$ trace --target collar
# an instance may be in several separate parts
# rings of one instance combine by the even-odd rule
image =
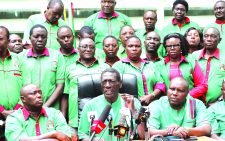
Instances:
[[[117,55],[115,61],[120,61],[120,59]],[[109,60],[106,56],[105,62],[109,62]]]
[[[98,15],[98,18],[108,19],[108,17],[106,17],[106,16],[101,10]],[[117,12],[114,11],[112,14],[112,15],[109,19],[111,18],[115,18],[119,16]]]
[[[122,59],[122,62],[129,63],[131,62],[129,58],[126,58]],[[150,63],[148,61],[141,58],[140,57],[140,61],[143,63]]]
[[[31,48],[28,50],[27,57],[38,57],[35,53],[34,55],[33,49]],[[48,48],[45,47],[44,51],[43,52],[40,56],[49,56],[49,52]]]
[[[30,114],[28,110],[24,107],[22,110],[23,115],[25,120],[29,120],[28,119],[30,116]],[[46,117],[47,117],[47,115],[46,110],[42,107],[41,111],[40,112],[39,116],[42,115]]]
[[[44,11],[44,14],[46,22],[50,23],[50,24],[58,26],[58,20],[52,23],[50,22],[49,21],[46,16],[45,13],[47,11]]]
[[[167,64],[169,61],[170,63],[170,57],[168,56],[167,55],[164,59],[164,63]],[[186,58],[182,55],[181,56],[180,64],[182,62],[188,62]]]
[[[175,25],[179,25],[177,26],[182,27],[182,23],[181,23],[174,18],[172,20],[172,24]],[[190,23],[190,19],[187,17],[186,16],[184,21],[186,25],[187,24]]]
[[[68,56],[76,53],[78,52],[73,46],[73,49],[71,53],[70,54],[66,54],[62,52],[62,48],[59,48],[59,52],[64,56]]]
[[[92,62],[92,66],[93,64],[98,62],[98,61],[95,57],[91,60]],[[79,58],[76,62],[80,63],[84,65],[81,61],[81,58]]]
[[[150,58],[148,53],[147,55],[146,53],[146,58],[145,56],[144,60],[148,61],[152,61],[148,58]],[[153,61],[152,59],[153,62],[158,61],[162,60],[161,59],[158,55],[157,58],[156,57]]]
[[[225,24],[225,20],[222,20],[216,19],[215,23],[216,22],[218,24]]]
[[[214,57],[218,59],[220,59],[220,52],[218,48],[216,50],[212,55],[212,57]],[[198,59],[204,58],[204,57],[206,50],[204,47],[201,51],[199,56]]]

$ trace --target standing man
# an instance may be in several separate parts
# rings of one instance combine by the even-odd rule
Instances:
[[[72,31],[70,27],[68,26],[61,26],[58,30],[57,35],[57,39],[60,45],[61,46],[59,50],[62,55],[63,55],[65,62],[65,67],[66,67],[73,63],[78,59],[78,55],[77,51],[74,47],[73,45],[74,41],[74,36]]]
[[[59,18],[62,16],[64,8],[64,5],[62,1],[60,0],[50,0],[47,6],[47,8],[44,12],[43,14],[38,14],[32,15],[28,18],[27,25],[26,30],[25,28],[24,34],[23,41],[24,39],[24,44],[30,44],[29,36],[29,32],[32,27],[37,24],[41,24],[42,25],[47,29],[48,33],[48,37],[46,47],[58,50],[60,46],[58,42],[57,41],[57,32],[60,26],[65,25],[67,24],[61,19]]]
[[[0,26],[0,79],[0,107],[0,120],[4,121],[6,117],[10,114],[14,112],[14,109],[18,109],[20,107],[17,103],[19,102],[19,92],[22,86],[22,80],[20,64],[18,60],[17,55],[11,52],[9,52],[7,48],[9,43],[9,31],[6,27],[2,26]],[[4,138],[4,133],[0,133],[0,140]],[[1,131],[2,131],[2,127],[0,126]]]
[[[69,125],[75,129],[74,131],[75,133],[78,127],[78,79],[80,76],[92,74],[96,73],[100,73],[104,70],[109,67],[108,65],[98,60],[94,57],[95,53],[95,44],[93,40],[89,38],[82,38],[79,43],[78,49],[79,55],[79,59],[73,63],[73,64],[66,68],[65,75],[65,82],[64,95],[68,95],[68,99],[64,99],[64,101],[62,107],[62,111],[65,117],[67,114],[67,104],[68,106],[68,113]]]
[[[221,83],[222,81],[225,77],[225,59],[223,54],[224,54],[219,48],[218,50],[218,45],[221,39],[220,37],[220,33],[217,28],[212,27],[207,29],[206,29],[203,35],[203,44],[204,48],[200,50],[193,53],[193,57],[197,60],[200,66],[203,71],[205,76],[205,80],[208,85],[208,90],[206,94],[206,103],[208,106],[213,103],[216,102],[221,95]]]
[[[96,48],[100,49],[104,48],[102,46],[102,42],[104,38],[108,35],[112,35],[116,37],[117,38],[119,38],[119,35],[121,27],[125,25],[131,25],[130,19],[125,15],[121,13],[114,10],[116,3],[116,1],[114,0],[101,0],[101,11],[94,14],[89,17],[85,20],[84,25],[92,27],[95,33],[95,38]]]
[[[218,29],[220,33],[220,35],[222,39],[218,46],[218,48],[225,50],[223,48],[225,47],[223,46],[225,42],[225,1],[221,0],[220,0],[216,2],[214,6],[214,14],[216,18],[215,22],[212,23],[206,26],[208,27],[204,28],[206,29],[210,27],[214,27]]]
[[[37,86],[33,84],[28,84],[23,87],[20,92],[20,96],[22,103],[23,101],[24,108],[18,110],[9,116],[7,117],[6,124],[6,128],[5,135],[8,141],[24,141],[33,140],[44,141],[49,140],[66,141],[70,141],[71,133],[70,134],[70,129],[66,122],[66,121],[61,112],[53,108],[44,107],[43,104],[43,98],[41,89]]]
[[[65,69],[64,64],[64,59],[62,55],[56,50],[46,48],[47,36],[48,33],[46,29],[43,25],[36,25],[31,28],[30,33],[30,38],[32,46],[32,48],[27,50],[20,54],[21,66],[23,77],[23,84],[26,84],[31,83],[35,84],[41,88],[43,92],[44,106],[49,107],[54,107],[59,109],[59,103],[60,97],[63,91],[64,81],[64,73]]]
[[[16,53],[17,54],[23,51],[23,47],[22,40],[20,36],[16,34],[11,34],[9,38],[10,40],[9,44],[8,45],[8,49],[12,52]]]
[[[143,59],[147,61],[157,62],[161,60],[161,58],[159,58],[157,51],[160,46],[161,42],[160,44],[160,39],[161,41],[159,34],[157,32],[153,31],[152,31],[148,33],[147,34],[144,42],[146,53],[146,58]]]

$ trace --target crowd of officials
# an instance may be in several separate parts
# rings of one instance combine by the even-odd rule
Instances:
[[[90,140],[92,122],[89,115],[94,113],[96,120],[107,105],[111,105],[110,114],[113,122],[105,121],[106,125],[110,123],[115,127],[121,119],[121,114],[128,113],[132,124],[135,120],[141,106],[145,106],[147,111],[151,113],[146,123],[138,124],[135,139],[142,139],[161,136],[174,136],[186,139],[192,136],[207,136],[221,141],[225,140],[225,56],[225,2],[220,0],[212,7],[215,15],[215,21],[203,28],[191,20],[187,15],[189,9],[188,2],[184,0],[175,0],[172,6],[172,12],[174,16],[168,24],[160,30],[155,27],[157,20],[157,11],[149,10],[145,11],[143,17],[144,27],[136,31],[132,26],[129,17],[122,13],[115,10],[116,0],[100,0],[101,10],[87,18],[78,33],[78,47],[74,47],[75,36],[72,30],[61,18],[65,6],[61,0],[50,0],[45,11],[40,14],[31,15],[28,19],[26,28],[22,39],[18,34],[10,34],[6,27],[0,25],[0,120],[0,128],[1,136],[0,141],[17,141],[40,140],[63,141]],[[97,73],[101,75],[101,86],[103,94],[94,98],[86,103],[81,112],[78,106],[78,77]],[[122,84],[121,74],[127,73],[134,74],[137,78],[137,97],[127,94],[120,94],[119,90]],[[110,139],[108,132],[108,126],[101,133],[95,136],[94,140],[118,140],[118,136],[114,136]],[[128,140],[129,134],[119,140]],[[145,125],[149,129],[146,136]],[[78,116],[80,111],[80,119]]]

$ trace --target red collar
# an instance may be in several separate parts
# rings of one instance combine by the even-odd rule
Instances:
[[[126,58],[122,59],[122,62],[129,63],[131,62],[129,58]],[[148,61],[141,58],[140,57],[140,61],[143,63],[148,63]]]
[[[77,51],[73,46],[73,49],[71,53],[70,54],[66,54],[62,52],[62,48],[59,48],[59,51],[62,55],[67,56],[77,53]]]
[[[181,23],[174,18],[172,20],[172,24],[174,25],[178,25],[179,29],[180,28],[182,27],[182,23]],[[190,23],[190,19],[187,17],[186,16],[184,21],[185,23],[186,24]]]
[[[183,62],[188,62],[188,61],[182,54],[181,57],[180,63]],[[165,64],[168,64],[166,63],[170,62],[170,57],[168,56],[167,55],[164,59]]]
[[[120,59],[117,55],[116,57],[116,61],[120,61]],[[109,60],[106,56],[105,62],[109,62]]]
[[[98,15],[98,18],[108,19],[108,18],[101,10]],[[115,18],[119,16],[117,12],[114,11],[112,14],[113,15],[109,18]]]
[[[58,25],[58,20],[52,23],[50,22],[49,21],[46,16],[45,14],[46,10],[44,13],[44,14],[46,21],[47,22],[53,25],[59,26]]]
[[[32,48],[31,48],[28,50],[27,57],[37,57],[39,56],[35,55]],[[45,47],[44,51],[43,52],[40,56],[49,56],[49,52],[48,48]]]
[[[225,20],[219,20],[217,18],[215,22],[218,24],[225,24]]]
[[[220,59],[220,52],[218,48],[216,50],[212,55],[212,57],[214,57],[218,59]],[[198,59],[204,58],[204,57],[206,50],[204,47],[201,51],[199,56]]]
[[[23,115],[25,120],[29,120],[27,119],[31,116],[30,115],[29,111],[25,108],[23,108],[22,111]],[[47,115],[46,110],[42,107],[41,111],[40,112],[39,116],[42,115],[46,117],[47,117]]]

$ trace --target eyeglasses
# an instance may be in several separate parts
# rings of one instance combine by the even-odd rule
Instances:
[[[175,48],[179,48],[180,46],[180,44],[176,44],[174,45],[166,45],[166,48],[173,48],[171,47]]]
[[[78,46],[81,48],[85,50],[90,49],[90,50],[94,50],[95,48],[95,46],[89,45],[91,46],[86,45],[88,46]]]

